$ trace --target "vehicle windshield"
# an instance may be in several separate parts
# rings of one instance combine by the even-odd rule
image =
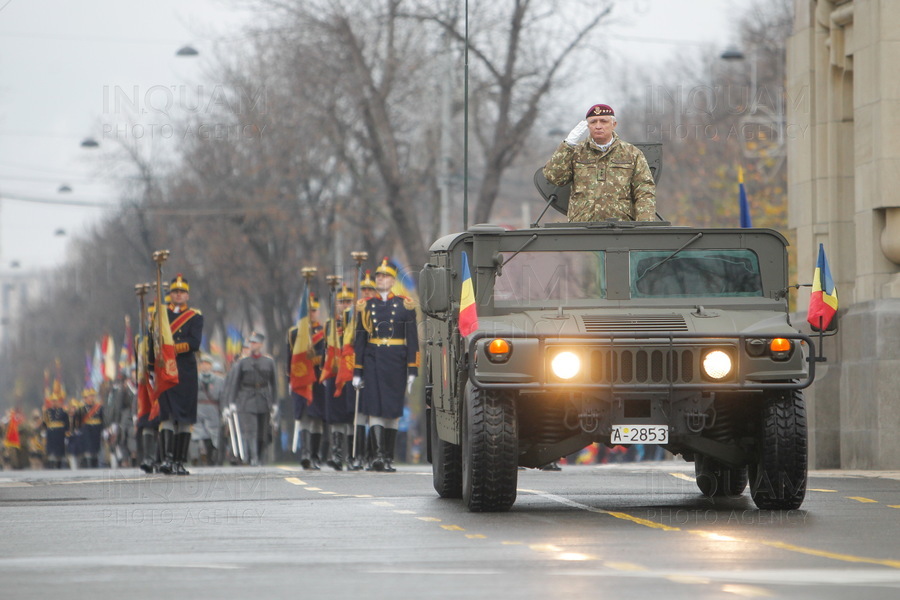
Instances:
[[[672,250],[632,250],[629,254],[629,298],[763,297],[762,281],[757,254],[749,249],[685,249],[672,256]],[[566,251],[503,252],[502,275],[494,279],[494,303],[497,308],[511,308],[591,305],[594,301],[607,299],[607,254],[603,251],[570,250]]]
[[[763,296],[762,284],[757,255],[749,249],[732,250],[684,250],[665,262],[660,261],[671,255],[671,251],[632,251],[630,257],[631,298],[728,297]]]
[[[504,261],[509,260],[502,268],[502,276],[495,279],[494,292],[495,305],[508,307],[537,306],[578,303],[578,301],[606,298],[604,253],[600,251],[552,251],[526,252],[515,253],[511,252],[502,253]]]

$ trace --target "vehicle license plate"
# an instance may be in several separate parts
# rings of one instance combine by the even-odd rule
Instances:
[[[636,444],[668,444],[668,437],[669,429],[667,425],[613,425],[611,433],[611,443],[623,445]]]

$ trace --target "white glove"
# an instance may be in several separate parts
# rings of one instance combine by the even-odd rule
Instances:
[[[411,394],[413,384],[416,377],[415,375],[408,375],[407,382],[407,394]]]
[[[363,386],[363,384],[361,376],[355,375],[354,375],[351,382],[353,387],[356,389],[361,389]]]
[[[574,127],[565,139],[566,144],[573,147],[577,145],[587,137],[588,127],[586,120],[582,120]]]

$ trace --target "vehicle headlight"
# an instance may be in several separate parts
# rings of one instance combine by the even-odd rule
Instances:
[[[567,380],[571,379],[577,375],[581,368],[581,361],[578,355],[569,351],[564,351],[555,355],[551,362],[551,369],[554,375],[561,379]]]
[[[703,370],[708,377],[714,380],[720,380],[725,378],[731,373],[733,366],[732,360],[728,353],[721,350],[712,350],[705,354],[702,361]]]

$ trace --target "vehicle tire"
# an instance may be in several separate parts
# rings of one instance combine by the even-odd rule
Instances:
[[[708,497],[736,497],[741,495],[747,486],[748,482],[748,470],[746,466],[738,468],[731,468],[709,457],[697,455],[695,459],[695,473],[697,485],[702,494]]]
[[[518,437],[515,405],[510,394],[493,391],[477,390],[468,386],[462,418],[462,494],[464,503],[471,512],[500,512],[509,510],[516,498],[518,467]]]
[[[804,501],[807,482],[807,424],[804,397],[800,390],[788,390],[773,393],[768,396],[761,412],[756,457],[750,468],[751,497],[759,509],[790,510],[798,508]]]
[[[460,446],[440,439],[437,432],[436,421],[436,410],[432,409],[430,422],[432,446],[432,464],[434,489],[441,498],[462,498],[462,452]]]

